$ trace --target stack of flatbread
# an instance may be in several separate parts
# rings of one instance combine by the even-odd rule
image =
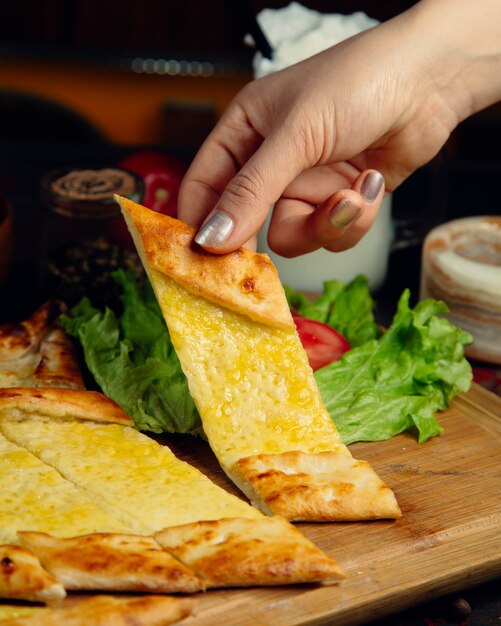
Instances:
[[[126,619],[141,615],[140,624],[168,624],[194,612],[194,602],[179,598],[149,597],[142,602],[101,596],[83,601],[81,610],[63,600],[69,590],[153,594],[192,593],[215,587],[225,587],[339,582],[344,576],[336,562],[307,539],[282,516],[267,517],[241,499],[218,487],[197,469],[175,457],[169,448],[138,432],[130,419],[114,402],[100,393],[72,388],[15,386],[0,388],[0,469],[4,481],[0,499],[0,597],[50,604],[51,608],[7,620],[5,624],[65,624],[112,623],[110,615]],[[46,366],[55,371],[61,359],[53,352],[54,362],[46,358]],[[38,368],[35,350],[31,349],[31,369]],[[60,345],[66,350],[66,336]]]

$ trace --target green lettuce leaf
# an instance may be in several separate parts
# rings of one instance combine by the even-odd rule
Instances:
[[[324,402],[345,443],[386,439],[412,427],[417,428],[420,443],[440,433],[441,429],[435,417],[436,412],[445,408],[457,393],[468,390],[472,379],[471,367],[464,357],[464,345],[471,343],[471,335],[454,326],[440,315],[448,310],[443,302],[432,300],[421,301],[413,310],[409,306],[410,291],[406,290],[399,300],[397,312],[389,329],[378,339],[372,339],[350,350],[340,360],[314,372]]]
[[[457,393],[468,390],[472,380],[471,368],[464,356],[464,345],[471,342],[471,336],[448,322],[442,315],[447,309],[444,303],[433,300],[421,301],[413,310],[409,306],[409,292],[405,291],[400,299],[395,317],[388,331],[382,334],[374,318],[374,303],[365,277],[361,276],[346,285],[334,280],[325,283],[324,292],[316,301],[287,287],[286,293],[291,307],[303,315],[330,324],[347,338],[352,347],[341,359],[317,371],[315,375],[324,402],[345,443],[386,439],[408,429],[417,429],[420,443],[442,431],[434,415],[446,407]],[[131,274],[120,271],[113,274],[123,291],[121,311],[117,314],[109,309],[100,312],[85,298],[61,320],[66,330],[80,341],[88,368],[104,393],[116,401],[132,418],[140,430],[203,434],[200,419],[153,291],[148,281],[140,288]]]
[[[201,432],[201,421],[188,389],[188,385],[173,347],[164,321],[150,285],[146,283],[141,289],[130,274],[120,270],[113,275],[123,290],[123,309],[118,318],[109,308],[99,312],[86,297],[70,311],[70,315],[61,317],[61,322],[66,331],[78,339],[83,349],[86,365],[102,391],[120,405],[133,420],[138,429],[156,432],[173,432],[197,434]]]
[[[316,299],[310,299],[305,294],[295,291],[289,287],[285,287],[286,294],[290,307],[305,317],[326,323],[334,328],[347,339],[351,347],[355,347],[381,335],[381,331],[375,320],[374,313],[375,304],[369,290],[367,276],[360,275],[346,285],[338,280],[324,282],[324,292]]]

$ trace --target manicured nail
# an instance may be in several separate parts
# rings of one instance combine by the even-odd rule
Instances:
[[[195,241],[198,245],[211,247],[216,246],[226,241],[231,234],[234,228],[234,221],[227,213],[220,211],[216,211],[202,226],[195,237]]]
[[[384,183],[384,179],[381,173],[374,171],[368,174],[365,178],[361,186],[361,195],[367,203],[371,203],[375,201]]]
[[[352,222],[353,222],[360,212],[362,207],[356,205],[347,199],[342,199],[334,206],[329,215],[329,219],[332,225],[336,228],[343,228],[347,226]]]

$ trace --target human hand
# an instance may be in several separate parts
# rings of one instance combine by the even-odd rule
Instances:
[[[269,247],[282,256],[296,256],[322,247],[335,251],[351,247],[366,233],[375,218],[384,193],[383,176],[388,190],[393,190],[413,171],[429,161],[441,148],[458,122],[469,113],[469,89],[459,90],[457,76],[464,78],[467,55],[455,41],[444,42],[437,35],[447,14],[437,14],[437,5],[447,5],[424,1],[404,14],[296,65],[249,84],[238,94],[198,153],[184,179],[179,195],[178,216],[198,228],[203,224],[195,241],[211,252],[226,253],[240,246],[255,247],[255,238],[270,209],[274,207],[268,237]],[[450,0],[456,8],[465,6],[465,0]]]

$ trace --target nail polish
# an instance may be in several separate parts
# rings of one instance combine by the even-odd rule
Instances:
[[[362,196],[366,202],[371,203],[375,201],[384,183],[384,179],[381,173],[374,171],[368,174],[363,181],[360,192]]]
[[[332,225],[336,228],[343,228],[349,225],[359,215],[361,208],[347,199],[342,199],[334,206],[329,215],[329,219]]]
[[[231,234],[234,228],[234,222],[230,215],[222,211],[215,211],[212,215],[202,226],[195,237],[195,242],[200,245],[203,246],[213,247],[225,242]]]

